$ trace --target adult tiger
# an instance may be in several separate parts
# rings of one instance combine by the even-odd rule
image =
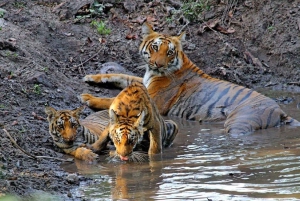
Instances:
[[[186,38],[184,33],[178,36],[170,36],[155,32],[149,24],[145,23],[142,28],[144,36],[139,49],[142,56],[147,63],[146,71],[144,77],[142,78],[120,74],[108,74],[86,75],[83,80],[87,82],[101,83],[112,82],[123,88],[127,86],[132,80],[143,82],[162,115],[178,116],[189,120],[206,121],[210,121],[225,120],[224,126],[226,133],[248,133],[258,129],[265,129],[271,127],[279,126],[281,123],[299,126],[299,122],[285,114],[275,101],[253,90],[225,81],[214,78],[206,74],[190,61],[186,54],[182,50],[181,42]],[[99,98],[95,97],[90,94],[81,94],[81,101],[86,103],[91,107],[100,109],[107,108],[113,98]]]
[[[110,121],[106,131],[102,133],[103,137],[94,143],[92,146],[95,151],[101,150],[101,148],[110,139],[112,140],[116,149],[116,154],[121,160],[138,161],[140,156],[137,152],[134,152],[135,148],[144,148],[148,150],[148,155],[152,156],[155,154],[161,153],[163,147],[169,147],[173,141],[178,132],[177,124],[170,120],[164,121],[155,104],[151,99],[146,88],[142,83],[136,82],[132,82],[129,86],[122,90],[114,99],[109,108],[109,115]]]
[[[108,115],[108,111],[106,110],[94,113],[93,113],[83,120],[79,120],[79,116],[80,112],[84,109],[84,106],[78,108],[73,110],[57,110],[49,106],[45,108],[45,112],[48,116],[47,119],[49,123],[49,132],[55,144],[66,153],[74,156],[75,158],[88,161],[92,161],[96,159],[98,155],[96,154],[90,149],[86,147],[86,143],[92,144],[93,143],[100,138],[102,133],[105,129],[109,122]],[[83,139],[76,135],[80,134],[85,138]],[[102,148],[100,149],[104,149],[106,145],[104,143]]]

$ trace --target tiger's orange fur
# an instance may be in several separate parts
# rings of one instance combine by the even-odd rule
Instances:
[[[134,150],[137,146],[141,146],[147,149],[149,155],[157,154],[161,152],[163,147],[167,147],[171,145],[178,131],[177,125],[173,121],[169,120],[164,121],[156,107],[154,102],[153,102],[148,94],[147,90],[143,84],[138,82],[134,82],[121,91],[111,104],[109,110],[110,123],[107,127],[108,131],[107,135],[113,142],[116,148],[116,152],[121,160],[129,160],[130,158],[134,158],[135,154]],[[102,141],[98,141],[91,146],[97,151],[102,143]]]
[[[281,125],[282,124],[290,124],[296,126],[300,125],[298,121],[286,115],[275,101],[253,90],[225,81],[214,78],[206,74],[193,63],[182,50],[181,42],[184,40],[185,34],[184,33],[179,36],[171,36],[155,32],[149,24],[145,23],[142,28],[144,36],[143,40],[140,46],[140,52],[147,64],[146,71],[142,81],[147,88],[149,94],[156,104],[161,114],[180,117],[190,120],[205,121],[212,121],[225,120],[224,126],[226,133],[248,133],[258,129],[264,129]],[[120,74],[99,74],[95,75],[86,75],[83,80],[87,82],[101,83],[112,82],[121,87],[125,87],[132,81],[137,81],[141,82],[141,78],[137,77]],[[81,94],[82,102],[86,102],[90,107],[97,108],[107,108],[104,101],[112,101],[114,98],[108,99],[95,97],[90,94]]]
[[[85,108],[81,107],[73,110],[57,110],[51,107],[46,107],[44,112],[48,115],[47,119],[49,123],[49,132],[55,144],[66,153],[71,155],[78,159],[88,161],[93,161],[99,156],[86,146],[86,142],[91,144],[98,140],[103,140],[101,148],[104,149],[108,141],[102,139],[102,135],[109,121],[108,118],[108,111],[102,111],[94,113],[87,117],[86,119],[80,120],[79,117],[80,112]],[[82,134],[85,141],[77,135]],[[81,129],[81,134],[79,130]]]

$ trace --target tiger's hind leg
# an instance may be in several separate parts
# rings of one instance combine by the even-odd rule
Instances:
[[[109,109],[110,106],[114,99],[115,98],[103,98],[97,97],[87,93],[83,94],[81,94],[79,98],[81,102],[85,104],[89,107],[98,110]]]
[[[257,97],[254,99],[256,100],[250,99],[237,107],[228,115],[224,125],[226,133],[237,134],[246,134],[254,131],[260,129],[264,129],[279,126],[283,121],[284,117],[288,117],[281,109],[277,103],[271,99],[263,96]]]
[[[163,145],[163,147],[167,147],[171,146],[171,145],[173,142],[178,132],[178,127],[176,123],[174,121],[170,120],[166,120],[164,121],[165,123],[165,127],[166,125],[165,131],[165,135],[167,136],[164,136],[162,141]]]

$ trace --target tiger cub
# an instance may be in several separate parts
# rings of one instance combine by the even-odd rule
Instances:
[[[188,120],[205,121],[212,121],[225,120],[224,126],[226,133],[244,134],[259,129],[264,129],[278,126],[282,124],[289,124],[295,126],[300,126],[300,123],[286,114],[275,101],[253,90],[225,81],[214,78],[206,74],[193,63],[182,50],[182,42],[185,38],[185,32],[176,37],[155,32],[149,24],[145,23],[142,28],[143,40],[139,48],[140,53],[147,64],[145,74],[143,78],[120,74],[108,74],[86,75],[83,81],[94,83],[106,83],[110,82],[114,83],[118,86],[124,88],[133,81],[143,82],[161,114],[180,117]],[[108,108],[114,98],[97,98],[90,94],[81,94],[81,101],[87,103],[89,107],[99,109]]]
[[[71,155],[78,159],[88,161],[92,161],[96,159],[98,155],[91,150],[86,147],[86,143],[91,144],[100,139],[102,133],[105,129],[108,123],[108,111],[106,110],[94,113],[90,115],[85,119],[79,121],[79,116],[80,112],[84,109],[84,106],[78,108],[73,110],[57,110],[49,106],[45,108],[45,112],[48,116],[47,119],[49,123],[49,132],[55,144],[66,153]],[[85,138],[80,141],[80,137],[76,136],[81,129],[81,135]],[[105,144],[103,142],[103,147],[100,149],[104,149]]]
[[[121,91],[113,100],[109,108],[109,115],[110,121],[107,127],[107,132],[103,132],[103,136],[105,135],[112,140],[116,149],[117,156],[122,160],[127,161],[127,160],[132,161],[138,160],[138,156],[134,150],[137,147],[146,147],[149,156],[150,155],[161,153],[163,147],[169,147],[173,141],[178,132],[177,124],[170,120],[164,121],[155,104],[150,97],[147,90],[143,84],[138,82],[133,82],[133,83]],[[102,139],[98,139],[92,146],[95,151],[97,151],[103,147],[103,142],[107,142]]]

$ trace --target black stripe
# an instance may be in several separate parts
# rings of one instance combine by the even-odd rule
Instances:
[[[211,112],[212,112],[211,110],[215,107],[216,103],[220,101],[224,96],[226,96],[229,91],[231,87],[230,85],[229,87],[228,87],[220,93],[216,101],[210,105],[208,106],[207,115],[206,113],[206,118],[211,116]]]
[[[233,103],[236,99],[246,88],[241,88],[243,89],[238,90],[230,101],[229,105],[232,105]],[[235,87],[237,86],[233,87],[233,90]]]
[[[253,90],[249,90],[247,94],[239,101],[240,102],[236,104],[239,104],[250,97],[250,96],[253,92]],[[246,88],[245,87],[245,89],[246,89]]]
[[[268,127],[270,124],[272,117],[272,115],[276,108],[273,108],[270,112],[268,117],[267,124],[265,128],[269,128]]]

